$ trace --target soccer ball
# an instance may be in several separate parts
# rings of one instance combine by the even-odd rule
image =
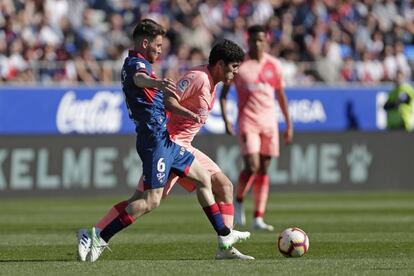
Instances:
[[[300,257],[304,255],[308,251],[309,247],[309,239],[306,233],[302,230],[295,227],[285,229],[279,236],[278,239],[278,246],[279,250],[283,256],[288,257]]]

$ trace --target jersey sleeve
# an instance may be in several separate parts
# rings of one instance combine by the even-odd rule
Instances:
[[[135,58],[131,64],[131,71],[134,76],[137,73],[144,73],[149,76],[151,76],[152,71],[152,67],[150,63],[146,60],[145,59],[137,58],[136,60]]]
[[[190,110],[199,115],[202,119],[207,120],[210,108],[209,109],[211,98],[210,93],[211,95],[210,89],[206,86],[204,85],[197,88],[197,92],[186,95],[185,96],[186,107]]]

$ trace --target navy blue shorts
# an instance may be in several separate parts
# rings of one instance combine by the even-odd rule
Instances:
[[[195,157],[183,147],[171,141],[168,135],[162,135],[162,137],[151,137],[147,139],[142,137],[137,137],[137,144],[136,142],[137,151],[141,159],[143,168],[143,174],[144,190],[164,187],[168,179],[170,172],[172,172],[181,177],[186,176]]]

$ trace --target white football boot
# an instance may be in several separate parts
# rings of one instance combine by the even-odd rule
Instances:
[[[83,261],[83,262],[86,261],[86,258],[90,250],[91,244],[91,239],[87,229],[79,229],[77,233],[78,247],[78,260]]]
[[[254,260],[255,258],[251,256],[243,254],[234,247],[229,248],[231,249],[227,249],[223,250],[219,249],[216,251],[215,259],[218,260],[234,259],[247,260]]]
[[[95,227],[93,227],[91,231],[91,236],[90,234],[91,242],[92,240],[90,250],[87,256],[87,261],[91,262],[95,262],[100,256],[106,248],[111,251],[108,245],[97,233]]]
[[[235,230],[232,229],[230,233],[226,236],[218,236],[218,248],[221,249],[229,249],[236,243],[240,241],[240,242],[248,239],[249,237],[250,239],[250,232],[246,232],[248,231],[243,232]]]
[[[242,203],[235,201],[234,202],[234,221],[235,225],[245,225],[246,223],[245,211],[244,208],[243,203]]]
[[[268,231],[270,232],[274,230],[274,227],[271,225],[267,224],[264,222],[262,217],[257,217],[253,219],[252,229],[255,230],[259,230]]]

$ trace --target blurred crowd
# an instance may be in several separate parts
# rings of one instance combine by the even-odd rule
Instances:
[[[160,74],[176,79],[189,67],[206,61],[211,46],[217,39],[228,38],[238,43],[246,50],[246,28],[253,24],[263,24],[269,27],[270,53],[282,60],[286,84],[306,85],[318,82],[338,83],[355,82],[370,84],[393,80],[397,71],[401,69],[411,81],[411,63],[414,59],[414,1],[402,0],[290,0],[205,0],[0,0],[0,82],[82,82],[88,84],[111,82],[119,80],[119,71],[127,51],[131,46],[130,34],[136,23],[143,18],[152,18],[162,24],[168,31],[164,44],[163,59],[157,67]]]

